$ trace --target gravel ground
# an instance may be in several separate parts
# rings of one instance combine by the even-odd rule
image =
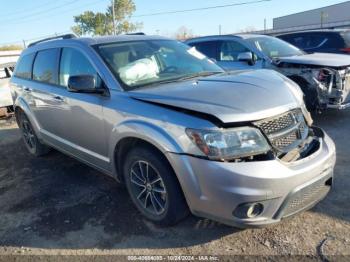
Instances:
[[[335,171],[335,186],[326,199],[311,210],[300,214],[269,228],[241,230],[219,224],[212,221],[191,216],[176,226],[169,228],[157,227],[142,218],[131,202],[125,189],[108,177],[75,160],[55,151],[42,158],[34,158],[27,153],[16,124],[12,119],[0,120],[0,258],[10,259],[4,255],[123,255],[207,255],[302,255],[315,260],[327,260],[350,259],[350,179],[349,168],[350,142],[349,138],[350,124],[350,111],[330,112],[314,116],[316,124],[324,128],[337,143],[337,163]]]

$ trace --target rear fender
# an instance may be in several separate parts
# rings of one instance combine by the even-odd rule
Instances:
[[[18,96],[14,103],[14,109],[16,113],[18,109],[22,110],[25,113],[29,120],[35,132],[39,139],[43,138],[41,136],[40,130],[41,130],[40,126],[31,109],[30,108],[30,107],[24,99]],[[18,123],[18,118],[17,121]]]

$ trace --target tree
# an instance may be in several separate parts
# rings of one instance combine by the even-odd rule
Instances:
[[[23,48],[22,46],[18,45],[7,45],[3,46],[0,46],[0,51],[11,51],[22,50]]]
[[[175,38],[179,40],[186,40],[186,39],[194,37],[193,31],[190,28],[189,30],[186,26],[182,26],[179,28],[178,29],[175,34]]]
[[[110,35],[114,34],[113,18],[113,14],[112,3],[107,9],[105,13],[100,12],[86,11],[78,16],[74,16],[74,21],[76,25],[72,27],[73,32],[80,36],[83,35]],[[142,28],[142,24],[138,23],[133,23],[129,21],[131,16],[137,8],[132,0],[114,0],[115,28],[116,34],[126,33],[134,31],[138,29]]]

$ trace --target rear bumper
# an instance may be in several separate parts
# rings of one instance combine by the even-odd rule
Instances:
[[[330,189],[335,161],[335,147],[333,141],[324,133],[319,150],[307,158],[290,164],[283,163],[278,160],[235,163],[227,163],[211,161],[190,156],[168,153],[167,156],[177,175],[189,206],[193,214],[212,219],[230,225],[243,228],[264,226],[278,222],[283,218],[297,213],[303,210],[310,208],[324,198]],[[257,217],[244,219],[235,217],[232,212],[239,206],[246,203],[261,203],[264,207],[262,213]]]

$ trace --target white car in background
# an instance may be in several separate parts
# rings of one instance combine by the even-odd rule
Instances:
[[[9,86],[9,82],[12,75],[12,73],[14,69],[15,63],[11,62],[10,63],[0,64],[0,116],[4,114],[11,113],[13,110],[13,102]]]
[[[9,87],[9,82],[12,76],[13,71],[17,61],[22,51],[23,50],[11,50],[9,51],[0,51],[0,117],[4,115],[6,115],[13,112],[13,102],[11,94]]]

